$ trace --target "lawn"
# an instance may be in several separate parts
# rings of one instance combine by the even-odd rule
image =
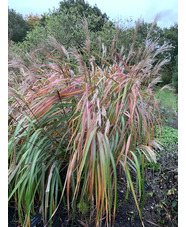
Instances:
[[[177,94],[173,91],[169,89],[165,89],[161,90],[162,89],[157,89],[155,92],[155,96],[157,100],[160,104],[160,106],[161,116],[164,123],[165,124],[172,127],[176,129],[178,129],[178,94]]]

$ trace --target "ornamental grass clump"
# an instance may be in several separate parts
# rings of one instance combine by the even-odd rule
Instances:
[[[121,167],[126,174],[127,184],[127,194],[131,190],[142,222],[142,210],[145,196],[144,181],[144,164],[145,160],[156,162],[155,149],[161,148],[154,138],[156,125],[160,125],[160,117],[157,113],[156,100],[152,89],[155,84],[160,81],[159,69],[167,60],[160,62],[156,62],[156,56],[163,51],[167,50],[168,46],[164,45],[156,50],[157,43],[152,43],[148,38],[138,52],[134,52],[135,42],[140,21],[138,21],[133,42],[128,56],[122,56],[115,51],[115,40],[107,56],[104,45],[102,45],[105,58],[92,51],[86,21],[87,40],[80,53],[75,47],[68,52],[52,37],[51,41],[59,55],[45,51],[46,64],[39,64],[35,50],[33,60],[26,66],[23,61],[13,60],[10,64],[11,73],[14,77],[10,76],[9,97],[9,201],[14,200],[18,208],[19,222],[25,226],[30,226],[30,218],[37,212],[41,212],[44,225],[52,224],[52,218],[60,204],[75,214],[77,208],[84,204],[88,207],[96,226],[100,226],[104,216],[107,226],[114,223],[117,206],[117,166]],[[77,62],[78,73],[74,73],[71,68],[71,64],[68,59],[74,57]],[[136,174],[136,182],[135,187],[131,177],[131,170]],[[95,58],[99,56],[103,65],[98,65]],[[13,70],[14,65],[19,69]]]

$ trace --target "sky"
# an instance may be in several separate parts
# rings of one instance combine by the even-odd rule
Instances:
[[[160,14],[160,18],[157,25],[163,28],[166,27],[168,28],[178,22],[178,0],[90,0],[84,1],[88,2],[92,7],[96,4],[102,13],[106,13],[110,19],[117,19],[119,18],[124,20],[132,18],[135,22],[138,18],[142,18],[146,22],[152,23],[154,19],[157,14]],[[24,16],[31,13],[35,15],[36,14],[40,15],[49,11],[49,9],[58,8],[60,0],[9,0],[8,3],[9,8],[13,8],[16,12],[20,13]]]

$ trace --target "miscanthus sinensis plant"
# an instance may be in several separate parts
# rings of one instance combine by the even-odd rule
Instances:
[[[158,43],[149,41],[150,34],[156,19],[144,43],[136,53],[134,49],[137,32],[140,22],[136,22],[136,30],[133,42],[128,56],[122,56],[122,50],[117,54],[115,38],[107,54],[106,47],[102,43],[102,53],[97,54],[91,48],[87,22],[83,23],[87,34],[87,39],[83,48],[79,52],[75,47],[68,51],[58,43],[52,36],[50,45],[54,46],[56,52],[48,52],[43,47],[29,54],[27,63],[17,57],[9,62],[10,71],[9,80],[9,150],[8,154],[9,170],[9,201],[14,200],[18,208],[19,222],[25,226],[30,226],[30,218],[37,212],[41,212],[44,225],[52,224],[52,218],[61,203],[75,215],[76,209],[79,204],[86,204],[96,225],[100,226],[104,216],[107,226],[114,222],[117,206],[117,173],[116,169],[119,165],[125,173],[127,181],[127,189],[131,191],[142,222],[142,210],[145,196],[144,183],[144,161],[156,162],[155,149],[160,148],[159,144],[154,139],[155,129],[160,123],[160,117],[157,113],[157,106],[152,87],[160,80],[159,69],[168,61],[156,62],[156,56],[169,48],[166,44],[157,49]],[[76,60],[79,72],[74,73],[69,58],[73,58]],[[45,63],[41,64],[39,52],[45,53]],[[131,178],[131,170],[136,174],[136,182],[135,187]],[[96,57],[100,58],[101,66],[95,61]]]

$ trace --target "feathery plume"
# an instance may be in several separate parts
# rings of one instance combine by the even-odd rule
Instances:
[[[131,58],[134,53],[134,48],[137,36],[138,30],[140,23],[140,19],[138,19],[138,21],[136,23],[135,32],[132,44],[131,43],[131,47],[127,58],[126,63],[128,63],[128,62]],[[130,62],[131,62],[130,60],[129,64],[130,66]]]
[[[56,39],[54,37],[50,36],[50,40],[52,45],[58,50],[62,57],[65,53],[65,55],[67,58],[68,59],[69,59],[69,55],[68,52],[63,45],[60,45]]]

